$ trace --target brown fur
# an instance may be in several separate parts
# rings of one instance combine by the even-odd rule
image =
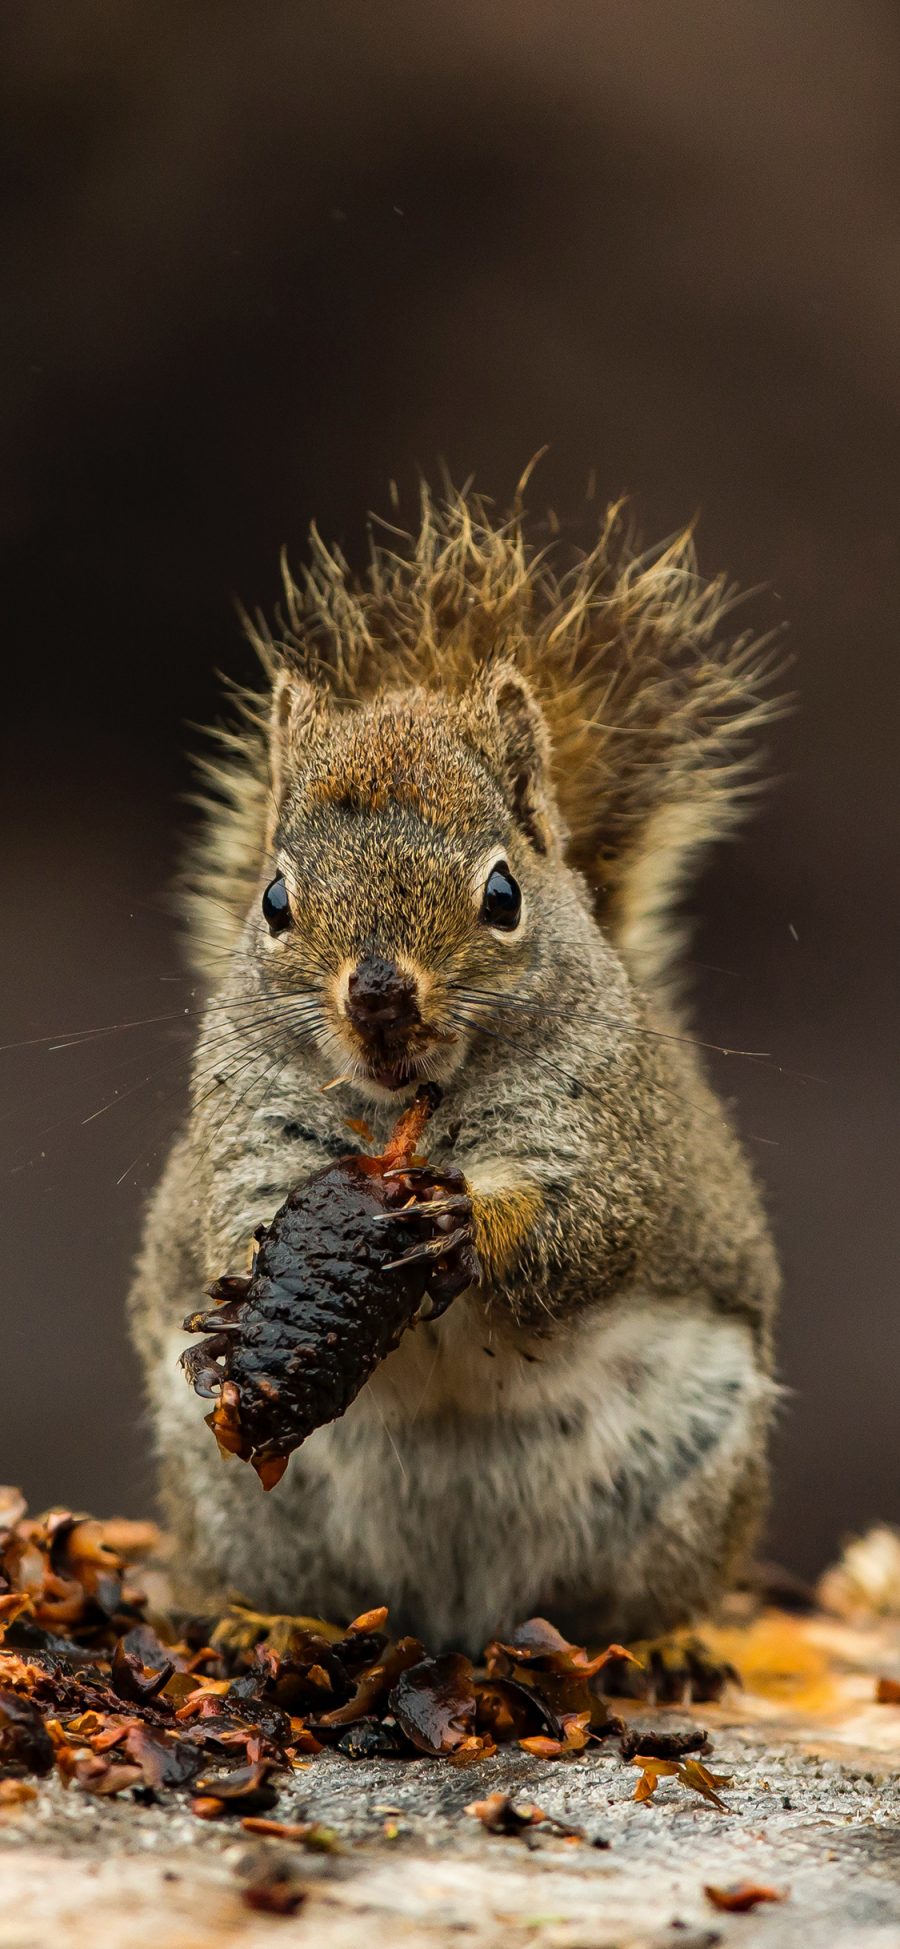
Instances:
[[[724,577],[701,578],[689,530],[650,554],[636,551],[619,506],[608,509],[595,545],[567,568],[558,566],[559,545],[538,551],[526,539],[521,508],[499,523],[481,498],[453,493],[437,503],[423,486],[419,531],[372,541],[368,566],[361,580],[311,531],[311,564],[298,585],[284,562],[285,613],[273,632],[259,618],[249,631],[270,682],[284,669],[302,675],[352,707],[392,689],[422,688],[440,698],[465,698],[476,679],[497,664],[510,663],[528,680],[548,726],[553,787],[570,860],[594,889],[599,912],[648,977],[662,972],[681,942],[670,915],[696,853],[732,828],[753,788],[758,730],[778,709],[767,687],[775,661],[769,644],[732,629],[737,593]],[[201,969],[206,941],[216,949],[234,943],[255,885],[269,798],[268,712],[265,698],[237,690],[238,728],[217,731],[218,756],[201,764],[205,824],[185,881]],[[396,740],[369,749],[367,764],[354,768],[355,790],[372,806],[420,789],[403,751],[406,726],[398,720]],[[320,797],[345,798],[348,780],[340,768],[315,786]]]
[[[279,637],[255,632],[271,694],[239,698],[238,721],[205,773],[211,801],[187,897],[193,948],[211,991],[194,1062],[190,1114],[152,1206],[132,1297],[133,1326],[147,1373],[182,1596],[194,1603],[237,1584],[258,1604],[337,1616],[388,1601],[396,1628],[472,1648],[536,1609],[589,1620],[597,1633],[648,1635],[711,1605],[751,1536],[764,1498],[777,1266],[752,1175],[671,996],[674,904],[696,849],[732,824],[747,786],[748,735],[772,710],[759,693],[766,653],[727,634],[731,592],[699,580],[687,537],[652,557],[635,558],[613,510],[592,553],[565,572],[526,543],[519,514],[495,526],[484,503],[453,494],[437,509],[425,495],[419,534],[375,547],[362,583],[317,541],[302,589],[286,577],[287,613]],[[247,1238],[297,1181],[348,1147],[347,1115],[366,1115],[380,1145],[397,1113],[397,1081],[380,1081],[346,1007],[349,980],[367,956],[393,962],[418,995],[410,1058],[445,1089],[428,1135],[434,1166],[464,1173],[486,1277],[437,1320],[409,1331],[342,1419],[305,1442],[273,1496],[263,1499],[251,1470],[223,1464],[176,1367],[182,1321],[214,1276],[243,1262]],[[497,859],[507,862],[523,893],[521,926],[507,935],[486,923],[481,899]],[[271,935],[259,899],[277,872],[290,898],[291,925]]]

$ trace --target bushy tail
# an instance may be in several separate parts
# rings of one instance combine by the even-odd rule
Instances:
[[[274,633],[259,621],[250,628],[269,681],[283,660],[351,702],[401,682],[465,693],[479,672],[497,660],[515,661],[543,707],[550,732],[556,793],[569,838],[569,856],[594,889],[600,915],[644,978],[656,978],[670,962],[679,937],[672,912],[699,851],[732,828],[755,785],[758,733],[780,706],[770,689],[777,658],[770,644],[731,628],[738,596],[724,578],[701,579],[689,531],[651,552],[638,552],[619,506],[607,510],[596,545],[565,568],[558,536],[539,549],[526,538],[522,508],[498,522],[481,496],[451,491],[439,501],[423,488],[419,529],[410,535],[384,526],[360,577],[312,531],[310,562],[299,583],[284,569],[285,607]],[[207,821],[191,866],[189,898],[203,906],[201,935],[220,947],[235,935],[260,873],[267,790],[265,697],[238,696],[241,722],[235,731],[217,733],[217,756],[203,765]]]

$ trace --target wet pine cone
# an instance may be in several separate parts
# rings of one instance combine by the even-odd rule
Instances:
[[[382,1156],[347,1155],[296,1186],[267,1227],[262,1228],[251,1275],[227,1275],[208,1289],[217,1307],[188,1317],[184,1330],[211,1335],[180,1360],[198,1394],[219,1398],[207,1420],[222,1448],[252,1463],[267,1489],[282,1476],[290,1454],[315,1428],[343,1414],[379,1362],[396,1346],[428,1294],[433,1317],[481,1274],[471,1235],[471,1205],[461,1173],[432,1171],[415,1151],[440,1092],[429,1084],[400,1119]]]

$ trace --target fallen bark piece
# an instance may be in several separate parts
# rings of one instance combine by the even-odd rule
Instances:
[[[564,1735],[562,1724],[547,1700],[543,1689],[533,1684],[526,1685],[512,1678],[495,1676],[476,1682],[476,1713],[478,1730],[489,1732],[496,1740],[522,1739],[540,1734],[550,1739],[562,1742]]]
[[[415,1153],[440,1092],[426,1084],[401,1117],[382,1155],[348,1154],[299,1184],[258,1236],[258,1248],[250,1276],[226,1275],[209,1289],[218,1306],[184,1321],[185,1331],[210,1335],[180,1360],[197,1393],[218,1399],[207,1419],[222,1449],[252,1463],[267,1490],[277,1485],[292,1453],[316,1427],[342,1416],[378,1364],[396,1346],[429,1293],[434,1317],[456,1293],[481,1278],[471,1236],[471,1204],[460,1173],[432,1171]]]
[[[113,1654],[111,1666],[111,1680],[113,1688],[123,1700],[138,1703],[148,1703],[158,1696],[175,1672],[175,1663],[168,1659],[157,1669],[144,1665],[138,1656],[126,1649],[125,1640],[119,1640]]]
[[[140,1723],[125,1734],[125,1745],[129,1756],[141,1769],[143,1784],[151,1788],[183,1788],[192,1784],[208,1761],[202,1745],[172,1734],[152,1732],[146,1725]]]
[[[114,1758],[108,1760],[104,1755],[91,1753],[85,1757],[75,1762],[75,1777],[83,1791],[101,1797],[112,1797],[131,1788],[144,1784],[141,1766],[128,1764]]]
[[[0,1640],[8,1647],[72,1655],[73,1646],[86,1649],[110,1648],[139,1621],[143,1599],[128,1583],[125,1553],[112,1538],[125,1530],[137,1530],[150,1545],[159,1537],[154,1525],[105,1524],[60,1508],[29,1520],[19,1491],[0,1487]]]
[[[637,1754],[655,1758],[678,1759],[689,1753],[708,1751],[710,1743],[705,1729],[691,1728],[680,1730],[655,1729],[644,1726],[631,1726],[619,1737],[619,1752],[624,1760],[632,1762]]]
[[[318,1732],[338,1727],[343,1728],[372,1715],[376,1708],[388,1695],[403,1673],[423,1660],[426,1648],[416,1639],[407,1637],[388,1645],[376,1663],[363,1670],[350,1701],[312,1720],[314,1730]]]
[[[881,1676],[876,1683],[876,1702],[884,1704],[900,1705],[900,1680],[891,1677]]]
[[[775,1903],[783,1901],[786,1897],[783,1893],[769,1886],[744,1882],[724,1887],[708,1884],[704,1886],[704,1893],[714,1907],[722,1911],[736,1913],[745,1913],[764,1903]]]

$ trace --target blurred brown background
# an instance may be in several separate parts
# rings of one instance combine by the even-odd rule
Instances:
[[[771,1547],[800,1571],[817,1569],[848,1527],[898,1517],[897,877],[898,465],[900,458],[900,17],[888,0],[681,0],[373,6],[242,0],[67,0],[64,8],[11,2],[4,11],[2,492],[7,680],[22,696],[5,714],[2,980],[6,1020],[2,1074],[3,1307],[0,1478],[19,1481],[32,1499],[131,1511],[146,1507],[151,1476],[121,1306],[141,1208],[180,1110],[191,998],[163,897],[180,825],[187,724],[217,709],[213,666],[249,673],[231,599],[272,604],[281,542],[298,558],[309,518],[358,555],[368,507],[386,510],[390,476],[412,510],[416,470],[440,459],[503,500],[534,449],[549,442],[530,501],[558,508],[574,541],[591,538],[583,486],[594,467],[600,497],[632,491],[645,534],[655,540],[699,511],[702,564],[765,587],[753,610],[760,628],[789,619],[800,710],[772,739],[779,785],[741,847],[713,860],[696,900],[697,1019],[707,1037],[774,1053],[774,1064],[714,1059],[768,1189],[787,1268],[781,1368],[789,1389],[778,1444]],[[69,1032],[160,1018],[86,1040]]]

